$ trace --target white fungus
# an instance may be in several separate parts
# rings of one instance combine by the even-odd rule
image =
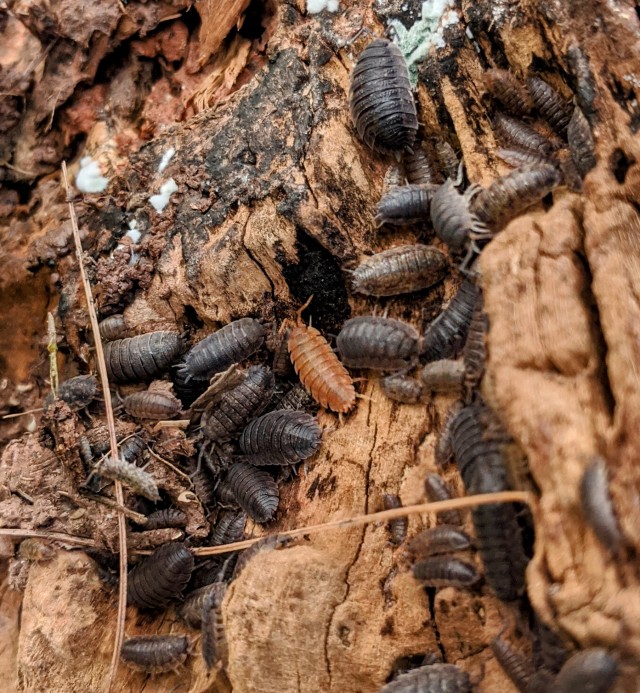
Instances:
[[[75,180],[75,185],[78,190],[83,193],[97,193],[102,192],[108,187],[109,179],[101,175],[100,167],[98,162],[87,156],[80,159],[80,169],[77,174]]]
[[[310,14],[317,14],[321,12],[326,9],[328,11],[334,13],[339,10],[339,0],[307,0],[307,12]]]
[[[149,197],[149,202],[159,214],[164,210],[169,203],[170,197],[172,194],[178,191],[178,187],[174,179],[170,178],[160,187],[160,193]]]
[[[166,169],[174,155],[175,155],[176,151],[174,147],[170,147],[167,151],[165,151],[162,157],[158,166],[158,172],[162,173]]]

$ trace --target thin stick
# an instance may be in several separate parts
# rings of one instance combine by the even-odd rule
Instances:
[[[118,504],[117,502],[103,496],[88,491],[84,491],[83,494],[88,498],[96,502],[118,510],[124,515],[128,517],[138,524],[143,525],[147,523],[147,517],[144,515],[131,510],[125,506]]]
[[[4,415],[0,418],[4,419],[2,420],[15,418],[38,412],[44,411],[44,407],[39,407],[37,408],[28,410],[21,412],[10,414]]]
[[[97,317],[90,285],[84,268],[83,255],[79,231],[68,179],[66,162],[62,161],[62,171],[72,227],[79,269],[86,298],[88,311],[95,344],[96,356],[104,398],[108,430],[110,439],[111,454],[116,460],[119,455],[111,398],[103,348],[100,336]],[[123,514],[118,512],[118,529],[120,554],[119,569],[119,596],[116,632],[113,655],[106,690],[110,692],[117,673],[123,639],[126,610],[127,580],[127,552],[125,518]],[[121,482],[115,480],[116,501],[120,506],[124,506],[124,499]]]
[[[292,537],[301,536],[315,532],[366,525],[371,523],[390,520],[414,514],[429,513],[436,513],[453,509],[473,507],[486,504],[519,502],[527,504],[533,509],[535,505],[535,498],[531,493],[520,491],[506,491],[496,493],[482,494],[471,496],[396,508],[366,515],[362,515],[321,524],[309,526],[278,533],[277,537]],[[264,537],[258,537],[220,546],[199,548],[192,549],[192,553],[197,556],[210,556],[247,548],[264,539]]]
[[[178,475],[182,477],[189,482],[190,486],[193,487],[193,483],[189,475],[185,473],[169,462],[156,453],[154,451],[148,444],[147,448],[150,454],[160,462],[168,467]]]
[[[93,540],[66,534],[59,532],[53,532],[41,530],[15,529],[10,529],[0,528],[0,536],[11,536],[19,538],[28,537],[34,537],[50,539],[78,545],[91,548],[97,548],[96,544]]]
[[[48,311],[47,316],[48,347],[50,370],[50,380],[51,388],[54,398],[57,397],[59,381],[58,380],[57,354],[58,350],[57,343],[57,337],[54,317],[52,313]]]

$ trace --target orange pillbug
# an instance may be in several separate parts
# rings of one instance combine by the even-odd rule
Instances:
[[[356,396],[354,385],[346,369],[335,354],[327,341],[317,329],[306,325],[301,320],[300,316],[310,300],[298,311],[298,322],[289,335],[288,348],[295,371],[308,393],[322,406],[338,413],[346,413],[352,409],[355,404]]]

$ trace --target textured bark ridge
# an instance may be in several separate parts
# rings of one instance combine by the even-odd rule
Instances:
[[[371,154],[357,139],[346,108],[349,71],[367,36],[347,44],[364,23],[380,36],[388,19],[400,19],[408,27],[420,16],[417,2],[345,3],[337,14],[308,15],[301,2],[224,2],[220,14],[208,3],[89,3],[81,19],[75,3],[23,1],[0,14],[0,115],[0,176],[2,360],[1,413],[38,407],[46,391],[45,314],[57,306],[64,375],[94,361],[58,168],[63,157],[90,154],[110,180],[105,192],[79,196],[76,205],[96,301],[103,316],[123,310],[133,330],[185,329],[193,341],[236,318],[254,315],[274,329],[313,293],[309,314],[320,331],[335,335],[348,315],[371,313],[376,303],[350,296],[346,270],[364,254],[418,239],[416,230],[375,231],[374,213],[391,160]],[[464,2],[444,31],[444,46],[435,46],[418,69],[419,116],[428,137],[443,137],[463,154],[469,180],[485,185],[505,170],[498,159],[480,76],[489,67],[509,67],[520,77],[538,73],[569,97],[574,78],[567,55],[578,44],[588,57],[596,88],[593,120],[598,160],[579,194],[561,188],[543,205],[513,221],[484,251],[481,264],[490,331],[483,393],[526,455],[539,495],[534,556],[527,573],[529,599],[541,617],[575,647],[605,646],[618,654],[623,671],[618,690],[635,691],[640,655],[640,578],[635,567],[640,521],[639,453],[640,261],[638,208],[640,21],[632,3]],[[226,669],[206,674],[193,630],[194,653],[182,671],[148,679],[121,666],[116,688],[125,691],[376,691],[392,674],[434,653],[468,671],[478,691],[514,691],[487,646],[514,616],[486,587],[471,593],[449,587],[429,596],[412,577],[404,547],[392,547],[386,527],[374,525],[310,535],[288,547],[258,554],[229,586],[222,609],[230,649]],[[385,398],[372,374],[355,411],[341,423],[329,413],[319,415],[326,429],[321,449],[295,479],[281,486],[280,510],[268,533],[383,509],[383,493],[398,493],[404,505],[424,500],[423,477],[435,470],[435,441],[452,399],[441,395],[420,406],[398,405]],[[116,593],[99,580],[95,562],[66,546],[51,560],[29,565],[22,601],[2,583],[0,612],[3,690],[101,690],[107,678],[115,625]],[[49,415],[49,436],[35,417],[2,423],[6,447],[0,465],[0,519],[3,527],[62,531],[117,550],[114,509],[80,500],[76,490],[84,475],[76,445],[87,424],[59,404]],[[579,482],[591,454],[604,455],[626,549],[614,557],[596,538],[579,511]],[[389,314],[425,328],[460,282],[456,272],[416,298],[383,300]],[[149,468],[189,517],[188,533],[203,537],[208,529],[200,506],[186,500],[181,477],[155,458]],[[128,609],[126,635],[187,632],[170,611],[155,619]],[[157,432],[155,452],[179,465],[193,452],[180,430]],[[161,214],[148,201],[170,177],[178,188]],[[409,520],[409,536],[436,519],[413,517]],[[457,471],[447,468],[446,478],[461,492]],[[162,171],[158,167],[170,147],[176,152]]]

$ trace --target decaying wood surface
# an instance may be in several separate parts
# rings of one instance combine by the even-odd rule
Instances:
[[[98,305],[104,316],[122,308],[137,332],[192,327],[194,340],[235,318],[252,315],[278,324],[310,296],[313,325],[334,335],[346,317],[372,311],[374,303],[348,295],[343,272],[366,252],[416,240],[413,230],[375,231],[374,213],[390,160],[374,155],[358,142],[349,119],[346,96],[351,65],[366,36],[346,45],[363,23],[379,35],[390,16],[415,21],[419,3],[343,3],[338,14],[307,15],[302,2],[227,2],[221,17],[211,1],[187,10],[187,3],[88,3],[82,16],[74,3],[20,1],[0,9],[0,91],[10,94],[1,101],[0,187],[2,408],[6,412],[38,406],[46,391],[45,312],[57,306],[64,373],[74,374],[73,360],[92,362],[88,326],[58,171],[61,158],[77,153],[79,140],[111,180],[106,191],[76,201]],[[421,122],[462,151],[470,181],[487,184],[501,171],[479,79],[487,67],[510,67],[520,76],[536,71],[569,96],[567,50],[577,42],[589,57],[597,88],[595,130],[598,160],[579,195],[564,188],[553,194],[553,206],[520,216],[492,242],[482,256],[489,357],[483,392],[528,458],[540,496],[534,559],[528,569],[528,592],[535,610],[577,647],[601,645],[619,652],[623,670],[619,691],[636,691],[640,657],[640,591],[636,557],[640,544],[639,400],[640,324],[639,170],[640,20],[632,2],[465,2],[444,34],[446,46],[434,49],[420,67],[418,94]],[[383,525],[335,531],[255,556],[230,587],[223,606],[230,655],[227,670],[207,675],[198,656],[189,659],[184,671],[148,680],[121,667],[117,691],[375,691],[403,664],[435,651],[469,672],[479,691],[514,690],[487,647],[513,615],[485,589],[480,593],[441,589],[431,603],[409,571],[403,547],[394,548]],[[326,431],[320,451],[294,481],[282,486],[280,510],[268,533],[382,509],[384,493],[397,493],[405,505],[423,500],[423,478],[435,469],[433,455],[438,429],[453,399],[438,395],[423,406],[401,406],[386,399],[372,375],[353,414],[341,426],[332,414],[320,415]],[[80,551],[60,550],[53,560],[30,566],[18,624],[17,596],[2,585],[2,690],[100,690],[106,681],[115,625],[115,594],[99,581],[93,561]],[[58,457],[39,436],[37,418],[4,424],[5,450],[0,468],[0,518],[4,527],[45,528],[91,538],[115,551],[115,511],[103,506],[95,516],[68,502],[82,473],[75,447]],[[578,505],[579,478],[595,451],[607,457],[612,493],[628,551],[614,559],[585,524]],[[424,328],[458,285],[454,275],[418,300],[388,300],[389,314]],[[129,608],[126,635],[183,632],[171,613],[154,621]],[[171,176],[179,186],[164,213],[154,212],[147,200]],[[180,431],[163,431],[158,437],[167,456],[192,454]],[[56,443],[76,441],[77,425],[60,410]],[[156,461],[152,469],[169,488],[179,488],[173,472]],[[143,235],[134,252],[123,236],[133,220]],[[185,503],[192,533],[203,533],[204,518]],[[410,536],[433,519],[411,517]],[[171,146],[176,153],[162,173],[157,165]],[[445,475],[461,493],[459,475],[450,468]]]

